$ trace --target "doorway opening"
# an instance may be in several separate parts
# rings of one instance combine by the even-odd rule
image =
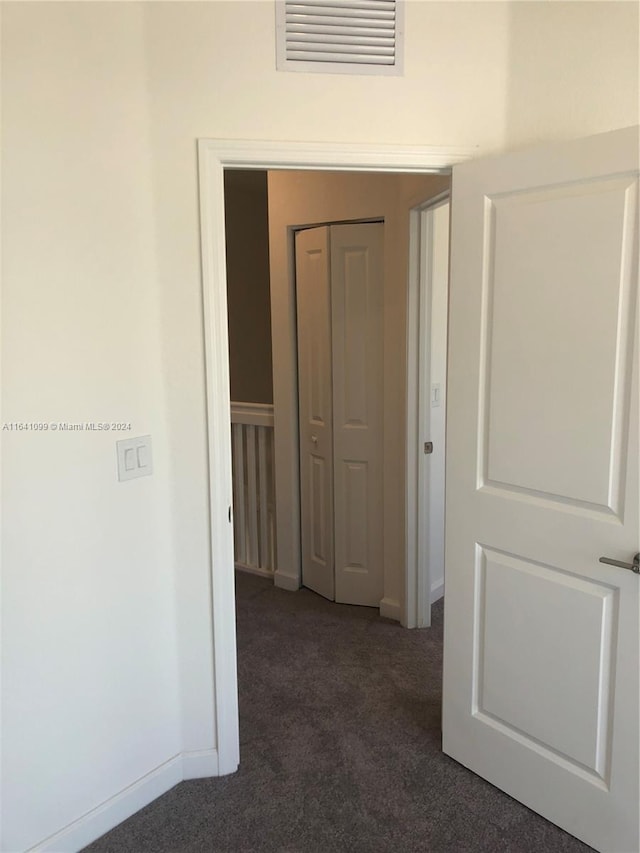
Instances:
[[[357,582],[346,601],[379,607],[382,614],[410,627],[429,625],[430,603],[442,594],[442,570],[435,572],[436,583],[426,580],[429,558],[428,542],[435,535],[441,554],[443,534],[443,493],[438,513],[428,514],[429,494],[414,487],[428,476],[428,467],[443,470],[444,438],[429,436],[429,418],[419,414],[425,407],[421,386],[429,383],[429,369],[439,370],[433,381],[443,395],[445,382],[446,314],[438,316],[440,352],[435,360],[423,343],[431,336],[431,292],[434,274],[439,274],[446,296],[446,271],[433,269],[433,211],[439,209],[440,230],[448,230],[446,198],[450,178],[442,173],[425,175],[301,170],[225,170],[229,317],[234,468],[236,564],[251,571],[272,577],[276,585],[289,589],[318,585],[303,578],[305,527],[300,530],[301,506],[300,474],[308,473],[298,467],[299,427],[298,386],[303,377],[298,368],[299,302],[296,310],[295,236],[332,223],[385,222],[380,255],[381,290],[377,316],[369,330],[354,326],[336,357],[333,372],[348,374],[339,397],[345,398],[346,389],[364,412],[368,405],[363,395],[367,381],[380,389],[380,430],[386,437],[370,467],[380,466],[378,497],[370,488],[369,507],[378,499],[380,519],[365,518],[360,508],[368,497],[351,488],[339,517],[361,515],[350,541],[342,540],[342,563],[356,565],[348,580],[367,581],[362,549],[362,531],[367,525],[379,565],[379,589],[361,590]],[[264,396],[264,371],[273,344],[273,397]],[[364,435],[362,416],[343,417],[351,438]],[[351,451],[348,466],[363,491],[367,464],[356,465]],[[367,312],[366,286],[354,279],[349,286],[352,309],[353,295],[360,289],[362,316]],[[431,439],[435,453],[423,461],[415,450]],[[376,366],[369,342],[379,338],[380,364]],[[349,264],[357,269],[362,253],[349,253]],[[262,273],[255,269],[255,254],[262,256]],[[325,527],[330,508],[313,528]],[[433,534],[424,529],[430,514]],[[409,332],[409,373],[405,354]],[[333,323],[342,323],[334,305]],[[354,370],[341,369],[347,357]],[[251,385],[263,396],[251,398]],[[262,221],[255,221],[258,208],[263,209]],[[320,435],[314,426],[308,440]],[[254,292],[246,292],[249,275]],[[325,583],[322,593],[334,597]],[[272,512],[277,494],[278,512]],[[271,325],[273,335],[263,333]]]
[[[231,458],[226,277],[224,215],[224,169],[246,169],[348,172],[401,173],[448,176],[453,165],[469,158],[472,153],[469,149],[388,148],[373,146],[338,146],[200,140],[199,152],[205,352],[206,356],[212,575],[211,579],[215,698],[215,728],[220,774],[234,772],[239,763],[239,742],[235,643],[232,505],[232,473]],[[298,513],[294,505],[298,478],[295,457],[291,451],[276,468],[283,508],[279,515],[285,528],[287,548],[278,530],[278,561],[279,585],[296,589],[300,586],[296,576],[281,569],[299,564],[299,534],[296,530]],[[297,410],[293,371],[290,366],[277,375],[283,380],[285,390],[276,423],[286,445],[293,446]],[[292,315],[285,311],[280,326],[273,321],[274,363],[276,345],[291,350],[296,335]],[[284,300],[286,306],[291,283],[286,273],[279,281],[279,289],[271,301]],[[406,307],[403,299],[399,314],[404,319]],[[388,602],[400,611],[400,601]],[[389,412],[389,418],[397,418],[398,410]],[[398,504],[405,499],[401,489]]]

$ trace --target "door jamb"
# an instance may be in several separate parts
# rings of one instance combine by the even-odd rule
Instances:
[[[429,627],[431,623],[432,575],[424,533],[425,528],[431,536],[431,523],[429,511],[429,499],[425,494],[426,475],[422,445],[428,433],[428,395],[426,390],[430,385],[431,364],[429,356],[425,357],[423,346],[430,341],[430,324],[429,307],[431,294],[430,243],[431,231],[425,239],[423,222],[433,211],[450,199],[450,189],[412,208],[410,212],[409,265],[409,276],[407,292],[407,365],[406,418],[407,430],[406,453],[406,473],[405,558],[406,578],[403,627],[412,628]]]
[[[289,143],[264,141],[199,139],[198,144],[201,248],[206,385],[210,544],[210,630],[213,646],[214,737],[218,753],[218,774],[222,775],[236,771],[239,761],[239,739],[235,613],[229,378],[223,173],[225,168],[260,169],[288,169],[436,173],[448,170],[455,164],[469,159],[476,151],[470,148],[385,146],[361,144]],[[278,514],[278,563],[299,567],[300,540],[294,512]],[[283,460],[276,459],[276,471],[280,466],[281,482],[275,484],[290,495],[295,492],[297,465],[290,455]],[[288,416],[275,418],[275,428],[297,439],[296,428],[291,419],[292,405],[288,400]],[[289,534],[286,550],[281,537],[282,533]],[[208,654],[208,649],[194,649],[195,654]]]

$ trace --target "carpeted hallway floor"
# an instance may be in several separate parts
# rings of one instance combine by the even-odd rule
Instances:
[[[442,603],[436,606],[434,627],[411,632],[379,617],[374,609],[332,604],[306,590],[290,593],[274,588],[268,580],[237,574],[241,758],[240,771],[229,777],[184,782],[87,848],[92,853],[329,853],[336,850],[352,853],[560,853],[585,853],[591,849],[519,804],[442,754],[440,746],[442,635]]]

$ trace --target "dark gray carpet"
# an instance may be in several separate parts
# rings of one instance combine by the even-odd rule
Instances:
[[[332,604],[306,590],[293,594],[274,588],[269,581],[240,573],[237,578],[241,756],[241,770],[229,777],[184,782],[90,846],[91,853],[253,853],[258,850],[285,853],[411,853],[416,850],[443,853],[583,853],[591,849],[533,813],[441,753],[442,603],[436,605],[434,627],[412,632],[379,617],[374,609]]]

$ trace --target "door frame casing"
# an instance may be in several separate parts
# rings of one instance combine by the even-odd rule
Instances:
[[[407,291],[407,335],[406,436],[405,593],[402,626],[409,628],[429,627],[431,623],[431,605],[442,593],[432,589],[433,575],[429,561],[428,540],[434,533],[430,508],[430,497],[427,491],[427,473],[422,446],[423,441],[428,440],[429,416],[428,403],[431,380],[431,359],[424,349],[429,347],[431,323],[433,213],[437,208],[450,201],[451,193],[450,189],[418,205],[410,210],[409,263],[409,275]]]
[[[234,594],[230,406],[225,245],[224,169],[269,169],[434,173],[444,172],[478,153],[476,148],[309,143],[215,139],[198,139],[200,217],[207,418],[210,544],[211,633],[213,645],[214,730],[219,761],[219,776],[236,771],[239,761],[239,743]],[[298,462],[297,457],[297,385],[295,371],[295,316],[288,310],[285,329],[273,329],[274,361],[284,355],[284,365],[278,364],[279,392],[274,385],[275,455],[277,505],[277,586],[292,589],[299,588],[300,554]]]

